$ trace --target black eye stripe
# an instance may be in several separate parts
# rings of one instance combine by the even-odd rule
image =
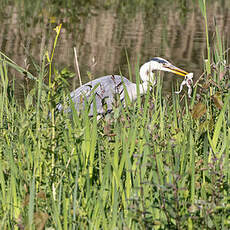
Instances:
[[[168,64],[168,61],[165,60],[160,58],[154,57],[156,58],[152,58],[151,61],[155,61],[159,63],[166,64]]]

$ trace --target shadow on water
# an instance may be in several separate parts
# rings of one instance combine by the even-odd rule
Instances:
[[[205,56],[206,48],[203,19],[197,1],[185,1],[181,0],[173,1],[136,1],[103,1],[99,0],[93,1],[60,1],[56,0],[42,1],[37,0],[33,1],[28,0],[16,1],[2,0],[2,6],[0,10],[0,50],[5,53],[19,65],[29,67],[30,71],[35,71],[30,60],[40,63],[45,50],[51,50],[55,35],[53,28],[62,22],[62,29],[55,55],[55,62],[59,71],[66,66],[74,72],[74,60],[73,47],[77,47],[81,74],[84,82],[89,81],[88,71],[94,78],[109,74],[117,74],[121,72],[124,76],[128,76],[128,69],[126,55],[126,51],[130,59],[130,64],[134,76],[137,59],[141,64],[155,56],[161,56],[169,60],[176,65],[190,72],[194,72],[197,78],[203,69],[202,61]],[[207,3],[207,12],[209,20],[209,32],[215,37],[214,18],[225,39],[229,37],[230,33],[229,1],[213,1]],[[28,84],[23,77],[16,74],[18,93],[23,95],[21,85]],[[171,92],[171,84],[174,78],[167,74],[163,86]],[[74,78],[71,84],[71,90],[78,86],[78,79]]]

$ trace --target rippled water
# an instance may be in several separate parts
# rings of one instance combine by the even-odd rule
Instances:
[[[204,22],[197,1],[189,1],[155,1],[151,3],[139,4],[124,3],[124,1],[117,1],[113,4],[90,4],[88,0],[78,5],[68,6],[53,4],[49,4],[36,1],[30,5],[25,5],[28,1],[15,2],[11,4],[6,2],[0,13],[0,50],[6,54],[18,64],[24,66],[31,62],[31,57],[39,64],[46,49],[51,51],[55,35],[54,27],[59,23],[63,23],[61,34],[55,54],[55,62],[58,69],[68,67],[71,71],[75,71],[73,47],[77,48],[80,70],[84,82],[89,80],[87,72],[94,78],[109,74],[117,74],[121,72],[124,76],[128,76],[127,52],[133,75],[135,78],[135,67],[137,63],[141,64],[156,56],[160,56],[169,60],[174,64],[190,72],[194,72],[197,78],[203,70],[203,59],[206,55],[206,47]],[[214,18],[227,47],[230,33],[230,1],[216,0],[207,2],[207,10],[211,47],[214,47],[215,28]],[[171,84],[174,79],[170,74],[166,74],[164,84],[165,89],[171,90]],[[25,83],[24,78],[16,73],[18,91],[22,89],[21,85]],[[74,78],[71,85],[71,89],[75,89],[78,85],[78,79]],[[29,68],[33,73],[34,67],[31,63]]]

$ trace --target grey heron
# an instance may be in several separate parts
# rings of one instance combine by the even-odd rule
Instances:
[[[98,116],[99,115],[111,112],[115,101],[115,95],[119,95],[119,98],[123,104],[125,97],[125,88],[131,101],[136,100],[137,96],[137,84],[133,83],[126,78],[122,76],[118,75],[107,75],[109,76],[104,76],[91,81],[81,86],[75,90],[70,93],[70,100],[72,100],[77,111],[79,111],[85,108],[85,100],[87,100],[89,104],[89,116],[93,116],[93,103],[92,96],[95,96],[96,106]],[[154,71],[164,71],[173,73],[185,77],[189,73],[173,65],[168,61],[164,59],[159,57],[155,57],[148,62],[142,65],[140,69],[140,77],[142,81],[140,85],[140,95],[146,94],[148,87],[149,81],[153,85],[157,82],[154,78]],[[64,107],[62,104],[57,104],[57,110],[62,111]],[[64,112],[71,112],[71,108],[70,105]]]

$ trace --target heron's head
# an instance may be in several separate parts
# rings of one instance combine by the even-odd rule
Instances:
[[[164,59],[159,57],[155,57],[148,62],[141,66],[140,71],[140,76],[142,80],[143,81],[147,81],[154,82],[154,71],[158,71],[156,70],[170,72],[184,77],[185,76],[189,73],[185,71],[171,64],[171,63]]]

